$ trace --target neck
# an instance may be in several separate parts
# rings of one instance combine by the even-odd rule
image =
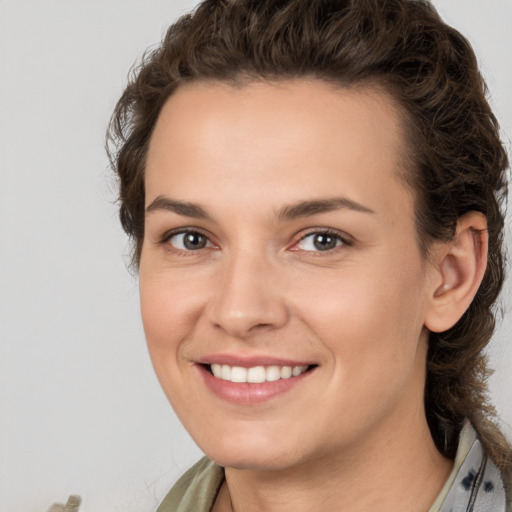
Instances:
[[[291,468],[277,471],[256,471],[225,468],[226,481],[219,495],[214,512],[310,512],[317,509],[326,512],[361,512],[371,510],[383,512],[424,512],[429,509],[451,471],[452,462],[444,458],[435,447],[425,418],[422,412],[418,417],[412,416],[408,422],[402,415],[399,422],[392,422],[369,437],[363,445],[359,444],[357,449],[340,450],[340,453],[320,456],[313,460],[307,460]]]

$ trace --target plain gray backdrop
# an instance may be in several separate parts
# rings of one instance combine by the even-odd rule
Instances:
[[[201,455],[176,419],[156,381],[147,355],[138,309],[137,279],[126,270],[128,246],[117,220],[114,181],[109,173],[103,145],[108,118],[125,83],[128,69],[147,47],[159,41],[169,23],[197,3],[191,0],[0,0],[0,471],[0,511],[5,512],[45,512],[53,501],[64,501],[71,492],[83,495],[83,512],[152,512],[177,476]],[[436,0],[441,13],[473,42],[490,88],[491,100],[503,128],[504,141],[512,139],[512,68],[509,61],[512,48],[512,0]],[[497,371],[489,384],[506,432],[512,437],[512,412],[511,283],[510,278],[503,296],[504,309],[509,312],[489,351]],[[510,217],[508,221],[508,242],[511,247]]]

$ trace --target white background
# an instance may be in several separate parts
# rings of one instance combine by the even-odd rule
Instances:
[[[117,221],[114,181],[109,173],[103,145],[107,119],[125,83],[127,70],[146,47],[159,41],[169,23],[196,3],[191,0],[0,0],[0,485],[0,512],[45,512],[53,501],[64,501],[70,492],[84,496],[83,512],[152,512],[176,477],[200,455],[172,413],[155,379],[146,351],[139,315],[137,280],[126,271],[128,247]],[[512,0],[438,0],[436,4],[444,16],[473,42],[491,90],[492,101],[508,141],[512,136]],[[490,382],[493,398],[505,423],[505,429],[512,437],[512,322],[509,314],[496,336],[490,352],[497,372]],[[504,307],[511,313],[511,280],[504,295]]]

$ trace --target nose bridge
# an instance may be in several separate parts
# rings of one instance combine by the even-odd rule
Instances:
[[[248,249],[241,248],[232,251],[230,255],[224,258],[218,270],[217,283],[210,305],[210,317],[215,326],[236,337],[244,338],[256,331],[267,330],[280,327],[286,323],[288,315],[283,292],[276,284],[278,269],[275,262],[261,252]]]

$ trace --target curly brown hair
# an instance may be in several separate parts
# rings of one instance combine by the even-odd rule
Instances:
[[[444,23],[428,0],[205,0],[190,14],[184,16],[170,27],[160,46],[146,54],[132,74],[128,85],[117,105],[109,128],[107,148],[120,184],[120,217],[123,227],[134,242],[133,263],[138,266],[144,234],[144,167],[149,141],[161,108],[176,88],[190,81],[219,80],[237,84],[255,80],[281,80],[302,77],[311,77],[341,86],[378,86],[392,96],[401,108],[408,130],[409,163],[406,180],[416,195],[416,218],[419,244],[426,257],[433,241],[452,239],[458,218],[472,210],[485,214],[488,223],[489,255],[485,277],[472,304],[457,324],[445,333],[430,333],[425,398],[427,420],[438,449],[447,457],[453,457],[464,418],[468,418],[477,430],[488,453],[505,473],[512,472],[510,447],[495,424],[495,412],[488,400],[486,381],[490,373],[483,350],[490,340],[495,325],[494,306],[504,280],[504,259],[502,249],[504,218],[501,206],[506,196],[507,155],[500,140],[498,123],[486,99],[486,86],[479,72],[475,55],[468,41],[456,30]]]

